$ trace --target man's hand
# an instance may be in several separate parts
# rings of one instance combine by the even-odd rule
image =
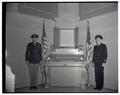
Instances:
[[[94,67],[94,63],[92,63],[92,67]]]
[[[85,67],[88,71],[89,67],[89,64],[85,64]]]
[[[42,66],[42,61],[40,61],[39,65]]]
[[[43,61],[42,66],[44,69],[45,64]]]
[[[105,67],[106,63],[104,63],[103,62],[102,67]]]
[[[27,66],[29,63],[29,61],[26,61]]]

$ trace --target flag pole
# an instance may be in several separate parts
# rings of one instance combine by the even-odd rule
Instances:
[[[42,70],[43,68],[42,75],[43,75],[42,82],[43,84],[43,79],[45,84],[43,85],[46,86],[47,82],[47,77],[46,72],[45,68],[46,70],[46,65],[45,67],[46,63],[45,58],[46,60],[44,50],[44,44],[43,40],[44,38],[43,37],[45,34],[44,35],[45,31],[45,19],[43,17],[43,30],[42,39],[43,51],[43,63]]]
[[[88,31],[88,26],[89,28],[88,24],[89,26],[89,21],[87,19],[87,31],[86,42],[86,62],[87,60],[87,53],[88,55],[87,47],[87,43]]]
[[[88,44],[91,44],[89,43],[88,42],[88,36],[91,36],[88,34],[89,30],[89,21],[87,19],[87,31],[86,44],[86,57],[87,61],[86,59],[87,63],[86,69],[87,71],[87,86],[89,86],[89,69],[88,56]],[[90,40],[90,39],[89,38],[89,40]]]
[[[41,65],[40,68],[41,68],[42,78],[42,85],[43,87],[44,79],[44,70],[43,65]],[[42,59],[42,64],[45,64],[44,63],[44,59]],[[44,16],[43,19],[43,25],[41,26],[44,26]],[[43,55],[43,51],[42,54],[42,58],[44,58]],[[42,44],[42,49],[43,47],[43,42]],[[43,28],[42,31],[43,33]],[[42,33],[42,35],[43,35],[43,34]],[[41,40],[42,40],[42,39],[41,38]]]

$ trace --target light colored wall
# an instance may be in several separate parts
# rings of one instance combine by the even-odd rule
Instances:
[[[118,15],[117,11],[115,12],[113,12],[108,14],[102,15],[88,19],[90,24],[90,30],[93,47],[96,44],[94,39],[95,35],[99,34],[103,36],[104,40],[103,38],[103,44],[104,42],[107,46],[108,52],[108,56],[107,63],[104,70],[104,76],[105,82],[104,80],[105,85],[103,85],[107,88],[116,89],[118,89]],[[79,34],[80,32],[79,37],[79,42],[85,46],[86,42],[87,25],[87,20],[83,20],[82,22],[81,20],[79,27],[80,29]],[[91,83],[94,84],[94,68],[90,68],[90,74],[91,72],[90,79]]]
[[[38,42],[42,43],[41,42],[41,40],[43,25],[43,19],[38,17],[22,14],[16,11],[9,11],[8,13],[7,11],[6,22],[6,43],[8,55],[7,60],[7,64],[10,65],[13,72],[16,76],[15,83],[15,87],[17,88],[27,86],[29,86],[29,72],[27,66],[25,64],[25,56],[26,46],[30,41],[31,43],[31,39],[30,37],[33,33],[37,33],[39,36]],[[49,39],[48,42],[48,47],[49,49],[51,44],[52,46],[53,42],[53,32],[54,22],[50,20],[45,19],[45,29],[47,37]],[[42,82],[41,77],[41,72],[39,72],[39,76],[38,83],[40,84]]]

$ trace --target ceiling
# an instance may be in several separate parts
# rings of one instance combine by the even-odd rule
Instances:
[[[53,19],[58,16],[58,4],[59,4],[58,2],[54,3],[44,3],[46,2],[42,3],[41,2],[39,3],[19,3],[18,6],[18,10],[22,13],[28,14],[41,17],[51,19]],[[108,13],[115,11],[117,11],[118,7],[118,2],[90,2],[92,3],[84,2],[79,2],[79,15],[81,20],[87,19],[92,17]]]
[[[111,12],[116,11],[118,6],[117,7],[117,3],[113,2],[115,3],[112,3],[108,2],[110,3],[105,2],[103,3],[80,3],[79,5],[79,9],[80,11],[79,12],[81,19],[84,19],[96,16],[104,14]]]

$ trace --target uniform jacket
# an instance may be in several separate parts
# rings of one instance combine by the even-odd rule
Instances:
[[[26,51],[25,60],[30,62],[31,63],[39,63],[42,59],[42,49],[41,44],[37,42],[35,46],[33,42],[30,43],[28,43]]]
[[[96,62],[99,63],[104,63],[102,62],[106,63],[107,57],[107,49],[106,45],[101,43],[102,44],[94,46],[93,56],[93,60],[92,60],[95,64]]]

